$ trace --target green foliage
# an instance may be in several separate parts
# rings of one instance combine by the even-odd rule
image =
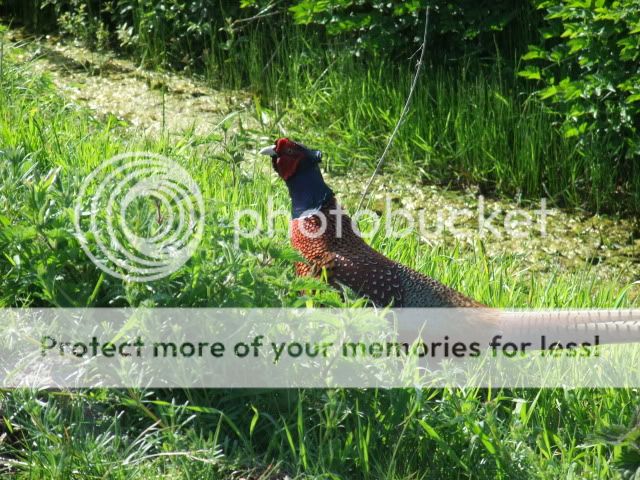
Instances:
[[[202,158],[182,143],[170,147],[159,140],[148,144],[133,141],[114,143],[113,136],[127,134],[115,124],[97,122],[89,112],[72,107],[52,91],[51,84],[42,78],[26,78],[12,65],[4,70],[0,93],[0,253],[0,307],[30,305],[70,307],[97,306],[153,305],[230,306],[254,306],[257,302],[265,306],[302,305],[307,299],[297,297],[296,290],[291,290],[292,272],[286,268],[296,256],[282,237],[276,241],[270,238],[247,239],[237,248],[234,243],[233,212],[225,207],[234,201],[253,205],[257,191],[241,187],[250,182],[246,175],[239,175],[225,163],[214,160],[205,168],[201,168]],[[218,190],[218,195],[209,199],[208,219],[202,248],[186,267],[163,282],[148,286],[117,281],[101,272],[82,251],[73,228],[73,206],[83,178],[101,162],[120,152],[151,150],[176,158],[189,170],[200,169],[195,176],[203,187]],[[317,298],[334,304],[341,301],[336,291]],[[234,140],[247,148],[248,139],[237,132]],[[252,185],[261,187],[265,197],[271,182],[263,181]],[[222,184],[210,185],[208,178],[217,178]],[[327,291],[327,287],[313,282],[313,288]],[[141,210],[137,214],[143,219],[145,212]]]
[[[351,0],[337,0],[318,2],[311,0],[299,0],[292,3],[290,10],[295,21],[301,24],[315,24],[323,26],[329,35],[350,35],[355,41],[350,46],[357,52],[397,52],[412,53],[415,49],[415,39],[420,38],[424,23],[424,10],[430,5],[432,15],[430,48],[438,49],[440,55],[456,55],[473,53],[494,54],[496,45],[493,40],[497,37],[503,40],[499,33],[507,30],[512,31],[525,26],[519,23],[519,19],[526,14],[529,23],[535,22],[528,2],[519,2],[511,0],[487,1],[466,0],[452,3],[444,0],[431,0],[427,2],[416,0],[405,1],[395,0],[391,2]]]
[[[397,138],[394,151],[399,169],[435,182],[464,186],[476,183],[485,193],[520,194],[531,197],[550,196],[560,206],[576,206],[594,211],[640,212],[640,175],[638,171],[638,73],[633,69],[638,59],[638,5],[633,2],[543,2],[536,11],[530,2],[448,2],[432,0],[426,68],[408,119]],[[289,129],[326,146],[333,171],[373,164],[396,120],[413,71],[411,56],[416,52],[423,27],[425,2],[325,1],[321,2],[246,0],[236,4],[206,0],[37,0],[33,2],[6,0],[1,8],[43,31],[57,23],[58,28],[96,48],[112,47],[127,52],[149,67],[180,68],[204,74],[208,82],[222,88],[248,88],[279,118],[284,104]],[[543,43],[536,46],[533,32],[547,9]],[[525,56],[528,65],[520,70],[519,59],[527,44],[533,45]],[[536,81],[541,95],[530,98]],[[335,134],[343,144],[333,146]]]
[[[480,184],[485,192],[498,191],[508,194],[523,194],[530,197],[547,195],[554,191],[557,200],[571,204],[594,198],[584,185],[570,180],[584,175],[585,159],[576,155],[570,142],[564,139],[550,126],[552,118],[535,99],[521,100],[514,97],[511,87],[513,80],[494,70],[483,70],[481,75],[473,75],[465,69],[453,70],[435,68],[424,75],[418,85],[408,119],[397,135],[387,167],[401,175],[419,176],[427,182],[465,186]],[[287,80],[291,93],[291,130],[311,143],[323,145],[332,169],[342,173],[363,163],[372,168],[398,118],[406,97],[411,71],[381,62],[365,69],[350,64],[349,58],[340,58],[321,79],[303,69]]]
[[[626,480],[630,480],[637,479],[640,475],[640,411],[638,411],[632,421],[631,426],[617,425],[608,425],[598,431],[592,438],[595,443],[602,443],[611,446],[616,447],[615,465],[619,468],[622,478]]]
[[[61,2],[54,0],[44,0],[40,8],[46,11],[50,6],[55,13],[55,17],[61,32],[67,35],[73,36],[79,39],[85,44],[92,48],[105,49],[108,45],[109,33],[106,25],[100,16],[100,10],[91,2],[87,2],[83,0],[65,0],[65,2]]]
[[[487,478],[605,478],[615,476],[616,447],[589,444],[594,427],[604,431],[611,425],[629,423],[638,406],[636,389],[508,390],[466,389],[211,390],[27,390],[0,391],[0,475],[13,478],[130,478],[213,479],[266,478],[326,479]],[[276,124],[255,132],[227,129],[228,141],[220,141],[220,156],[204,154],[198,147],[212,141],[187,134],[172,137],[173,143],[135,138],[111,120],[101,121],[60,98],[46,79],[27,72],[25,66],[6,62],[0,82],[0,307],[11,306],[235,306],[269,307],[317,305],[345,306],[340,295],[319,283],[292,279],[293,252],[286,245],[286,226],[269,238],[249,239],[237,248],[230,239],[229,217],[235,209],[253,208],[266,215],[265,197],[275,194],[278,208],[286,208],[286,189],[256,165],[237,169],[238,151],[255,150],[255,138],[272,138],[278,130]],[[201,186],[208,207],[203,245],[182,269],[166,279],[141,286],[104,276],[83,253],[73,233],[72,206],[82,180],[98,163],[118,153],[140,149],[169,155],[186,168]],[[633,307],[637,302],[622,294],[619,282],[595,282],[590,270],[573,274],[558,269],[553,275],[531,274],[514,255],[489,258],[482,249],[448,244],[427,248],[414,236],[397,243],[374,238],[374,247],[491,305],[515,307]],[[488,86],[479,85],[473,99],[505,105]],[[467,112],[460,106],[443,105],[462,126]],[[484,105],[474,119],[476,126],[482,112],[499,108]],[[298,291],[306,289],[317,290],[300,298]]]
[[[279,200],[278,209],[288,210],[285,188],[274,189],[271,178],[252,168],[237,168],[238,151],[256,150],[255,138],[273,138],[277,133],[278,124],[265,125],[262,130],[252,132],[239,128],[227,132],[228,140],[219,142],[224,151],[213,156],[205,155],[193,145],[212,141],[187,136],[174,138],[171,144],[161,140],[142,141],[132,137],[115,123],[96,121],[89,112],[74,107],[57,96],[49,82],[39,77],[27,77],[14,66],[6,66],[4,73],[0,99],[0,307],[29,305],[48,306],[123,306],[144,304],[150,306],[302,306],[308,304],[343,305],[340,294],[317,282],[294,281],[291,263],[297,257],[287,243],[287,218],[280,218],[276,235],[244,239],[238,247],[234,243],[233,217],[236,210],[255,209],[266,219],[268,203],[263,200],[276,193]],[[83,252],[74,233],[73,206],[83,179],[101,162],[119,153],[139,150],[161,153],[177,160],[191,173],[203,190],[207,207],[203,242],[193,258],[166,280],[144,285],[129,283],[104,275]],[[594,284],[588,271],[556,277],[550,275],[536,276],[524,268],[517,257],[509,255],[489,258],[482,248],[443,245],[426,250],[415,234],[396,243],[377,237],[372,245],[397,260],[410,265],[490,305],[512,307],[521,305],[550,307],[628,305],[635,300],[621,294],[621,285],[614,279],[604,284]],[[297,292],[304,289],[318,290],[318,294],[300,297]],[[509,282],[507,288],[494,288],[497,283]],[[340,137],[332,148],[344,148]],[[146,211],[140,210],[137,215],[144,219]],[[349,141],[361,142],[359,137]]]
[[[527,54],[522,58],[531,64],[520,72],[521,76],[541,83],[540,98],[563,117],[563,130],[566,137],[577,139],[585,155],[600,157],[606,154],[613,158],[610,166],[616,169],[616,188],[620,190],[635,191],[640,173],[637,168],[640,151],[640,73],[637,68],[640,61],[640,4],[635,0],[553,0],[538,2],[538,8],[545,10],[547,23],[542,31],[542,45],[531,45]],[[603,185],[602,190],[611,189]]]
[[[5,0],[7,5],[4,9],[28,24],[42,28],[52,28],[55,21],[62,32],[78,38],[91,47],[111,46],[139,56],[151,64],[201,68],[210,62],[209,56],[217,56],[220,61],[234,63],[256,29],[291,31],[294,24],[308,26],[307,33],[314,30],[323,44],[329,41],[357,55],[375,53],[387,58],[413,54],[416,48],[415,40],[423,35],[425,3],[416,0],[385,2],[363,1],[331,1],[315,2],[303,0],[272,3],[262,0],[249,0],[238,3],[218,2],[211,0],[37,0],[26,6],[18,0]],[[496,2],[468,0],[456,3],[434,0],[429,3],[432,13],[430,44],[436,53],[431,60],[439,63],[469,55],[495,55],[497,48],[512,58],[524,45],[536,22],[530,3],[505,0]],[[265,48],[275,48],[281,39],[266,36]]]
[[[83,41],[89,47],[108,47],[122,50],[139,57],[149,65],[161,65],[165,67],[203,67],[212,45],[218,50],[218,42],[222,51],[233,48],[234,32],[231,19],[242,17],[243,12],[237,4],[207,0],[190,1],[182,0],[39,0],[25,3],[19,0],[6,0],[0,9],[11,14],[27,25],[46,31],[54,29]]]

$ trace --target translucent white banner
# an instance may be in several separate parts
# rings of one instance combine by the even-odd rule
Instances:
[[[640,310],[506,311],[482,309],[399,309],[395,310],[349,309],[0,309],[0,387],[173,387],[245,388],[420,387],[640,387]]]

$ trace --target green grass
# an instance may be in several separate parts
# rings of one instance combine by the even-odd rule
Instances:
[[[425,181],[463,186],[481,184],[486,191],[496,191],[509,195],[520,193],[533,198],[547,195],[546,191],[555,193],[568,204],[578,205],[581,198],[580,183],[566,181],[579,177],[585,169],[585,161],[551,127],[552,119],[534,99],[516,96],[510,81],[501,74],[491,70],[472,73],[463,68],[454,71],[427,67],[417,88],[410,113],[395,142],[389,158],[388,168],[402,175],[421,178]],[[411,71],[383,62],[376,62],[366,71],[344,58],[319,80],[314,72],[293,70],[288,78],[291,125],[300,125],[299,132],[310,131],[315,144],[327,145],[331,166],[343,172],[356,166],[372,168],[399,116],[409,88]]]
[[[408,117],[395,140],[385,168],[400,177],[420,178],[425,182],[463,187],[476,184],[485,192],[511,197],[518,196],[536,200],[547,197],[560,206],[583,208],[595,212],[617,212],[631,214],[640,208],[640,183],[633,170],[627,172],[612,153],[616,147],[602,142],[587,149],[564,137],[557,126],[560,119],[537,99],[534,87],[517,77],[519,61],[500,57],[499,50],[490,61],[483,63],[472,57],[447,64],[429,49],[427,64],[419,81]],[[305,138],[310,143],[323,146],[331,168],[341,173],[354,169],[372,170],[399,117],[409,91],[415,59],[375,57],[363,59],[355,58],[348,42],[325,38],[313,28],[270,25],[247,30],[230,52],[214,41],[204,57],[207,80],[214,85],[251,89],[272,118],[282,118],[287,131]]]
[[[276,135],[275,126],[256,131],[235,128],[223,136],[214,132],[206,139],[188,135],[169,141],[132,138],[116,119],[98,121],[89,112],[77,108],[58,97],[46,79],[21,72],[20,67],[8,64],[3,81],[0,134],[2,149],[0,204],[1,209],[3,265],[7,270],[0,281],[0,306],[29,304],[65,306],[104,306],[137,305],[143,300],[150,305],[217,306],[295,306],[305,304],[289,286],[293,280],[290,263],[297,256],[288,245],[286,216],[279,217],[276,236],[244,239],[239,250],[234,247],[233,219],[236,211],[252,207],[265,219],[267,215],[267,199],[273,195],[278,208],[288,211],[286,188],[271,173],[268,162],[249,152]],[[125,151],[150,151],[164,154],[180,162],[199,184],[205,197],[207,219],[204,241],[193,259],[180,271],[149,289],[106,277],[87,258],[73,235],[73,203],[83,179],[102,162]],[[604,284],[592,282],[589,270],[572,273],[553,272],[548,275],[531,275],[514,256],[487,257],[480,242],[473,248],[463,245],[441,245],[428,249],[413,235],[399,242],[379,236],[373,239],[373,246],[395,259],[435,277],[490,305],[516,307],[598,307],[631,305],[626,289],[614,279]],[[225,152],[203,155],[197,146],[214,138],[223,144]],[[242,168],[229,163],[227,158],[245,158]],[[340,302],[340,297],[335,296],[327,302]]]
[[[499,57],[483,67],[471,59],[444,65],[433,58],[423,70],[408,117],[395,140],[385,168],[401,178],[421,178],[424,182],[457,186],[479,185],[483,191],[508,196],[521,195],[534,200],[548,196],[559,205],[605,211],[632,211],[638,206],[632,203],[620,204],[616,191],[619,173],[606,157],[606,146],[599,152],[582,152],[571,142],[563,138],[554,124],[557,119],[536,98],[532,89],[517,78],[514,69]],[[328,40],[313,29],[290,26],[281,28],[270,25],[248,30],[230,53],[214,41],[204,57],[206,79],[215,86],[247,88],[255,92],[255,101],[270,118],[281,120],[290,134],[304,138],[309,144],[322,145],[330,169],[342,174],[353,169],[372,170],[399,117],[409,90],[415,60],[375,57],[362,61],[356,58],[344,42]]]
[[[354,40],[348,37],[329,38],[316,26],[300,27],[284,14],[254,22],[231,24],[249,12],[227,5],[212,6],[207,23],[192,19],[187,12],[162,19],[153,2],[134,2],[126,13],[97,14],[101,5],[89,3],[86,11],[70,8],[72,20],[59,18],[59,26],[92,47],[105,48],[106,17],[117,23],[131,16],[134,39],[124,50],[145,64],[160,68],[187,66],[190,72],[196,71],[214,86],[249,89],[272,119],[283,120],[286,130],[324,148],[331,169],[343,172],[353,168],[370,169],[383,147],[405,101],[415,59],[374,56],[354,57]],[[519,67],[518,56],[503,58],[497,46],[493,59],[470,57],[448,62],[437,49],[429,48],[428,61],[417,90],[411,112],[394,145],[387,168],[398,174],[454,186],[479,185],[485,193],[525,196],[536,201],[542,196],[551,197],[559,206],[580,207],[591,211],[632,213],[640,211],[640,180],[611,154],[613,145],[599,144],[588,150],[580,149],[573,140],[563,138],[556,125],[560,118],[547,111],[533,95],[533,87],[515,75]],[[28,3],[9,1],[5,10],[40,31],[55,27],[53,8],[39,10],[40,2]],[[520,48],[525,50],[526,40],[534,32],[510,32],[522,36]],[[115,32],[111,32],[111,45],[117,45]]]
[[[448,389],[402,390],[95,390],[73,391],[0,391],[0,468],[18,478],[278,478],[409,478],[614,478],[613,459],[622,449],[592,444],[591,433],[605,426],[630,423],[638,406],[636,389],[522,390]],[[342,297],[319,282],[295,280],[291,263],[295,256],[286,239],[286,219],[281,219],[281,230],[273,237],[247,240],[236,249],[230,224],[235,210],[252,207],[266,217],[265,199],[273,194],[283,209],[289,208],[285,189],[260,159],[248,154],[244,168],[234,168],[220,156],[197,153],[202,139],[187,135],[172,142],[134,138],[115,119],[96,120],[91,113],[68,104],[58,96],[46,79],[10,62],[4,64],[0,90],[0,306],[269,306],[344,305]],[[139,150],[163,153],[180,162],[197,180],[205,197],[207,211],[205,239],[193,258],[180,270],[165,279],[148,284],[131,284],[104,275],[89,261],[73,235],[73,202],[83,179],[96,165],[117,153]],[[430,249],[413,237],[398,242],[376,237],[372,244],[386,254],[494,306],[525,307],[638,307],[625,286],[615,280],[595,284],[588,270],[570,273],[561,271],[545,276],[528,273],[514,256],[488,257],[481,246],[443,245]],[[254,149],[258,140],[276,134],[266,125],[262,131],[229,130],[223,156]]]

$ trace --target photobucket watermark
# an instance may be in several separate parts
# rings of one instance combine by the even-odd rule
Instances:
[[[378,210],[362,209],[351,215],[339,205],[332,208],[308,210],[298,217],[301,221],[289,223],[292,213],[272,197],[266,198],[266,215],[260,210],[250,208],[235,211],[233,225],[236,246],[243,239],[274,235],[286,225],[291,229],[293,224],[302,236],[313,239],[327,234],[339,239],[355,233],[366,239],[371,239],[382,234],[385,238],[400,239],[416,234],[424,238],[449,235],[459,240],[479,239],[526,238],[532,236],[547,237],[547,219],[553,212],[547,206],[547,200],[542,197],[536,209],[512,208],[505,208],[488,203],[483,196],[478,196],[474,206],[460,208],[449,206],[441,207],[434,211],[428,207],[420,209],[411,209],[397,206],[392,200],[392,196],[386,195],[383,208]],[[313,218],[313,221],[304,221],[305,218]]]
[[[203,197],[197,183],[184,168],[174,161],[161,155],[142,152],[132,152],[116,156],[102,163],[84,179],[76,199],[74,211],[75,233],[84,252],[100,269],[112,276],[135,282],[151,281],[166,277],[181,268],[195,252],[202,239],[206,222]],[[234,211],[231,223],[236,247],[244,239],[273,236],[295,226],[297,234],[312,239],[326,235],[338,239],[356,234],[368,240],[378,236],[398,240],[416,234],[424,239],[452,237],[458,240],[547,237],[547,220],[552,211],[548,209],[546,199],[540,199],[539,208],[505,208],[480,196],[463,207],[425,205],[421,210],[402,207],[388,194],[376,209],[361,209],[350,215],[339,205],[304,212],[294,223],[287,203],[269,196],[259,199],[259,207]]]
[[[204,201],[198,185],[186,170],[176,162],[162,155],[145,152],[131,152],[118,155],[102,163],[84,179],[75,202],[74,221],[76,237],[87,256],[102,270],[112,276],[134,282],[145,282],[163,278],[178,270],[194,253],[201,241],[204,228]]]

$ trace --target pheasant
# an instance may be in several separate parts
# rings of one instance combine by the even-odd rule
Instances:
[[[334,285],[346,285],[359,294],[369,298],[374,305],[380,307],[392,306],[400,308],[443,307],[472,307],[466,321],[459,321],[455,326],[455,332],[489,340],[496,336],[529,342],[533,349],[545,348],[540,342],[545,335],[564,342],[591,340],[593,335],[599,335],[600,344],[640,342],[640,310],[619,311],[513,312],[492,309],[433,279],[396,262],[377,252],[366,243],[354,227],[351,220],[337,204],[334,194],[325,182],[319,167],[322,153],[285,138],[279,138],[274,145],[262,149],[260,153],[271,157],[274,170],[287,184],[292,204],[292,216],[290,232],[292,245],[299,251],[307,262],[296,262],[296,274],[303,276],[319,276],[323,270],[327,271],[329,281]],[[422,320],[405,322],[401,327],[410,339],[421,328]]]
[[[484,307],[480,303],[437,281],[390,259],[375,250],[366,243],[354,227],[350,218],[339,206],[332,191],[325,182],[319,167],[322,153],[285,138],[279,138],[273,146],[262,149],[260,153],[271,157],[274,169],[287,185],[292,203],[292,216],[290,232],[293,247],[299,251],[308,263],[296,263],[296,274],[317,276],[326,269],[330,283],[346,285],[359,295],[367,297],[374,305],[381,307],[392,305],[396,307]]]

